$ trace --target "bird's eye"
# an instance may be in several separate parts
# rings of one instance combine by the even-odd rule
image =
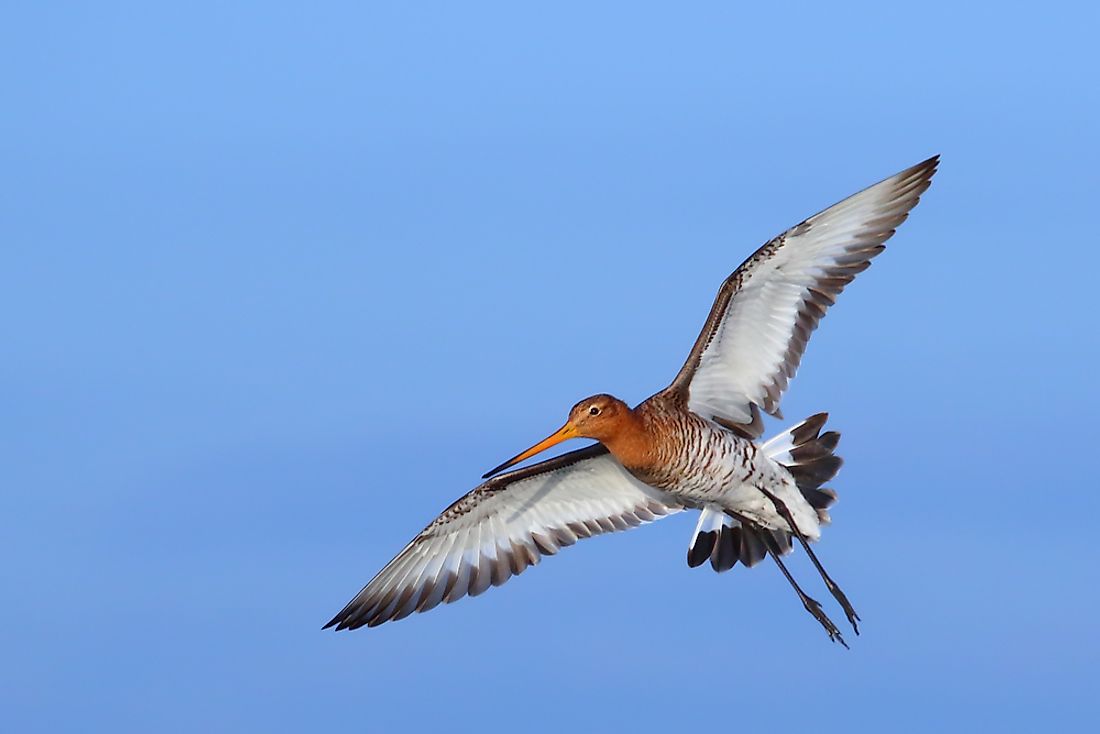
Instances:
[[[588,410],[590,416],[596,416],[600,414],[600,408],[594,405]]]

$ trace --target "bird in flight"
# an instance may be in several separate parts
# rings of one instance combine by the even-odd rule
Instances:
[[[700,512],[687,554],[689,567],[709,562],[716,572],[726,571],[739,562],[750,567],[771,556],[807,611],[822,625],[830,639],[847,646],[839,630],[817,601],[803,591],[781,560],[797,544],[803,548],[857,635],[859,615],[812,551],[810,543],[818,541],[837,494],[824,486],[839,470],[838,432],[822,431],[828,414],[817,414],[765,441],[761,411],[778,418],[781,395],[794,375],[812,331],[839,294],[879,253],[930,184],[939,162],[936,155],[850,197],[792,227],[759,248],[723,282],[708,317],[684,365],[669,386],[633,408],[609,394],[593,395],[575,404],[562,428],[484,475],[484,482],[449,506],[390,561],[326,626],[342,630],[377,625],[487,591],[582,538],[631,528],[683,510]],[[569,438],[595,439],[598,443],[517,470],[504,471]]]

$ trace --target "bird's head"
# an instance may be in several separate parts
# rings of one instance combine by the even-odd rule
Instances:
[[[483,478],[488,478],[562,442],[571,438],[588,438],[604,441],[613,436],[621,430],[624,422],[629,420],[632,411],[624,402],[608,394],[597,394],[580,401],[573,406],[563,427],[542,441],[485,474]]]
[[[608,394],[599,394],[581,400],[572,407],[565,428],[572,427],[574,436],[599,440],[603,440],[618,432],[622,419],[632,411],[624,402]]]

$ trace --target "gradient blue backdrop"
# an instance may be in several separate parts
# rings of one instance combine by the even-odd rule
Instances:
[[[1095,724],[1100,635],[1097,620],[1096,356],[1098,104],[1095,4],[972,9],[961,3],[877,4],[679,4],[426,4],[22,3],[1,13],[0,504],[0,727],[6,731],[427,731],[760,730],[875,731],[1088,729]],[[319,627],[426,522],[495,464],[555,428],[576,398],[604,389],[636,402],[665,385],[686,355],[721,279],[763,240],[845,195],[939,151],[944,159],[936,183],[887,251],[824,320],[784,406],[789,422],[823,409],[844,433],[840,501],[819,552],[864,614],[865,631],[848,652],[829,643],[771,566],[719,576],[684,564],[692,516],[584,543],[488,595],[378,629],[336,635]],[[799,558],[794,569],[825,599],[811,569]]]

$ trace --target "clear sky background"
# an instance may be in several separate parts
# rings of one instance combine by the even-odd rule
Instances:
[[[1097,197],[1100,187],[1097,14],[1094,4],[771,4],[117,3],[11,3],[0,21],[0,350],[0,727],[6,731],[579,731],[775,730],[813,726],[816,731],[1081,730],[1095,725],[1100,657],[1097,519]],[[558,427],[575,399],[603,390],[637,402],[667,384],[688,352],[721,279],[760,243],[826,205],[937,152],[942,171],[912,217],[821,325],[772,431],[818,410],[830,410],[847,464],[834,485],[842,497],[818,551],[866,620],[850,652],[829,643],[770,564],[720,575],[684,563],[694,518],[683,514],[638,531],[588,540],[488,594],[373,630],[336,634],[319,628],[418,530],[494,465]],[[829,597],[801,557],[792,568],[821,600]]]

